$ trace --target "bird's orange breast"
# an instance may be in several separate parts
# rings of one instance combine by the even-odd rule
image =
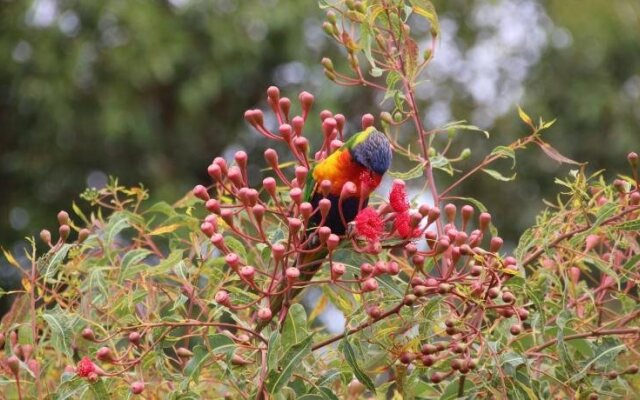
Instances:
[[[315,182],[319,183],[324,180],[328,180],[332,182],[331,194],[339,196],[343,187],[346,182],[352,182],[357,185],[358,196],[362,193],[363,187],[366,186],[369,192],[375,189],[379,184],[382,177],[368,170],[353,160],[348,149],[339,149],[317,165],[315,167],[313,171],[313,177]]]

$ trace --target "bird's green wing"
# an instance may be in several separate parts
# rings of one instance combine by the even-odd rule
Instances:
[[[315,187],[317,183],[313,177],[313,172],[315,168],[316,164],[312,164],[305,181],[303,201],[306,202],[310,202],[313,196],[315,191]]]

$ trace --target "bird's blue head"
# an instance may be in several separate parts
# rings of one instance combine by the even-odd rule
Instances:
[[[363,166],[379,175],[384,175],[389,168],[391,163],[392,155],[391,147],[389,142],[385,135],[371,127],[358,135],[364,135],[361,137],[357,137],[354,144],[350,149],[353,159]]]

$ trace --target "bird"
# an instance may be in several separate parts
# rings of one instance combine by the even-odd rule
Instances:
[[[317,210],[312,216],[306,234],[309,238],[306,250],[317,247],[318,242],[312,236],[320,226],[330,227],[332,234],[345,235],[349,223],[354,220],[360,210],[367,207],[370,194],[378,187],[392,160],[392,152],[390,143],[385,134],[370,126],[350,137],[345,143],[326,158],[312,165],[305,182],[304,201],[309,202],[316,211],[321,200],[327,198],[332,204],[324,220]],[[296,262],[300,269],[299,281],[309,281],[320,268],[328,253],[327,248],[313,252],[302,253]],[[270,308],[274,316],[280,314],[284,301],[291,301],[303,288],[289,290],[286,297],[282,294],[274,296],[270,299]],[[347,181],[355,184],[355,192],[348,196],[340,196]],[[323,180],[331,183],[329,190],[321,190]],[[269,321],[260,321],[257,326],[258,331],[267,325]],[[283,279],[282,285],[286,285]]]

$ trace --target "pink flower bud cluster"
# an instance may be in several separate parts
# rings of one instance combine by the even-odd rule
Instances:
[[[343,115],[324,110],[320,112],[322,143],[321,148],[311,154],[305,129],[315,97],[304,91],[298,96],[300,113],[295,116],[291,100],[281,96],[278,88],[270,87],[267,91],[267,102],[277,121],[276,129],[268,127],[262,109],[252,109],[245,112],[245,119],[256,132],[287,151],[285,155],[274,148],[264,150],[264,159],[273,175],[264,178],[259,185],[253,187],[248,171],[249,156],[243,151],[237,151],[231,162],[217,156],[206,170],[213,183],[209,186],[197,185],[193,190],[193,196],[201,200],[209,213],[202,220],[200,230],[208,238],[213,248],[225,259],[225,266],[232,274],[228,281],[220,282],[214,301],[231,310],[253,309],[256,320],[269,322],[274,316],[269,307],[269,300],[301,289],[308,285],[331,282],[338,285],[348,284],[360,292],[374,291],[375,277],[345,278],[346,266],[332,259],[345,238],[333,233],[325,223],[334,204],[327,198],[320,199],[315,206],[305,200],[305,192],[310,189],[307,182],[312,160],[319,161],[327,157],[343,144],[346,119]],[[329,279],[310,281],[305,259],[319,253],[329,261]],[[357,193],[356,183],[346,182],[341,192],[340,201]],[[238,288],[255,294],[255,300],[241,302],[233,297]],[[317,182],[317,192],[327,196],[332,186],[331,181]],[[370,219],[369,235],[382,234],[382,224]],[[371,176],[361,176],[361,187],[375,187]],[[368,113],[362,119],[362,127],[373,126],[374,118]],[[314,216],[319,216],[320,224],[313,224]],[[378,213],[372,209],[366,209],[370,216]],[[255,249],[261,249],[258,256]]]

